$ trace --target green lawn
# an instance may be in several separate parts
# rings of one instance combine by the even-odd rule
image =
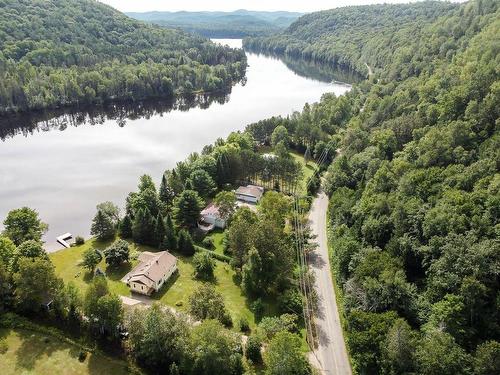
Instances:
[[[76,346],[70,344],[53,337],[30,331],[15,329],[0,329],[0,338],[4,338],[8,346],[8,351],[0,355],[0,371],[1,375],[37,374],[84,375],[88,374],[97,375],[123,375],[128,374],[125,362],[98,354],[89,353],[84,361],[80,362],[78,356],[80,349]]]
[[[304,172],[303,179],[300,189],[300,193],[304,195],[307,193],[306,185],[308,180],[313,174],[317,167],[317,163],[313,160],[309,161],[306,165],[303,155],[295,152],[292,152],[291,154],[295,160],[301,163],[303,167],[303,174]]]
[[[214,248],[210,249],[217,253],[224,255],[223,247],[223,243],[224,233],[221,229],[217,229],[210,233],[208,237],[212,238],[214,246]]]
[[[178,267],[179,271],[153,298],[180,311],[188,311],[188,297],[200,286],[202,282],[193,278],[193,271],[192,258],[173,253],[179,258]],[[254,314],[250,311],[248,300],[234,280],[235,273],[227,263],[216,260],[215,278],[213,282],[214,286],[224,297],[226,306],[230,312],[236,329],[238,329],[238,322],[240,317],[246,317],[250,323],[252,329],[256,324]],[[110,243],[102,243],[95,240],[89,240],[84,245],[65,249],[49,255],[56,268],[56,272],[66,283],[72,281],[84,292],[88,284],[92,280],[92,275],[78,265],[81,259],[83,251],[91,246],[102,250]],[[108,270],[104,260],[99,266],[107,275],[110,290],[119,295],[130,296],[129,288],[119,280],[138,262],[133,261],[117,270]],[[137,252],[146,251],[157,251],[146,246],[131,244],[131,251]],[[274,301],[270,301],[266,305],[266,313],[272,315],[275,311]],[[221,233],[214,233],[220,237]]]

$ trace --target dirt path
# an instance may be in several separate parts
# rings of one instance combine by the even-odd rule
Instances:
[[[309,217],[313,233],[317,236],[318,248],[309,256],[309,263],[311,268],[315,275],[316,281],[315,287],[319,298],[319,310],[317,313],[316,324],[318,329],[319,345],[316,351],[316,355],[321,365],[321,370],[323,374],[332,375],[351,375],[352,373],[344,340],[343,333],[336,301],[328,254],[326,224],[326,220],[328,205],[328,197],[321,191],[313,202]]]

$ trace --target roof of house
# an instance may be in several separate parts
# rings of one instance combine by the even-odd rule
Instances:
[[[247,185],[246,187],[242,186],[241,186],[236,190],[236,194],[241,195],[258,198],[262,197],[264,190],[263,188],[255,185]]]
[[[221,216],[219,211],[219,207],[213,203],[210,203],[206,208],[201,211],[201,215],[203,216],[206,215],[210,215],[214,216],[219,217]]]
[[[144,252],[139,255],[140,264],[134,268],[134,270],[130,272],[128,281],[139,282],[151,288],[158,282],[159,282],[164,275],[166,271],[176,264],[177,258],[167,251],[163,251],[158,253]]]

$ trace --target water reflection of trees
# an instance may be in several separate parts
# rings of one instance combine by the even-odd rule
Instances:
[[[4,140],[19,135],[29,136],[37,131],[47,131],[56,130],[63,131],[69,127],[76,127],[84,124],[92,126],[100,125],[110,120],[115,120],[120,127],[125,126],[127,121],[142,118],[148,119],[154,116],[165,114],[173,110],[182,111],[187,111],[192,108],[208,109],[212,103],[225,104],[229,99],[229,93],[222,93],[218,94],[204,94],[181,98],[174,101],[152,100],[137,102],[130,102],[114,103],[109,105],[67,109],[51,110],[19,114],[0,118],[0,139]]]
[[[296,74],[304,78],[317,80],[323,82],[333,82],[351,84],[359,82],[366,78],[352,70],[343,69],[339,67],[334,67],[330,65],[317,63],[307,60],[294,58],[284,55],[275,54],[259,51],[251,51],[251,52],[278,60],[282,61],[288,68]]]

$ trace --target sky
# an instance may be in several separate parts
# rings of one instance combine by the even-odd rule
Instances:
[[[123,12],[166,11],[178,11],[182,10],[191,11],[231,11],[239,9],[256,10],[266,10],[270,11],[277,10],[295,11],[302,12],[309,12],[350,5],[362,5],[380,3],[406,3],[410,1],[406,0],[177,0],[173,1],[169,0],[99,0]]]

